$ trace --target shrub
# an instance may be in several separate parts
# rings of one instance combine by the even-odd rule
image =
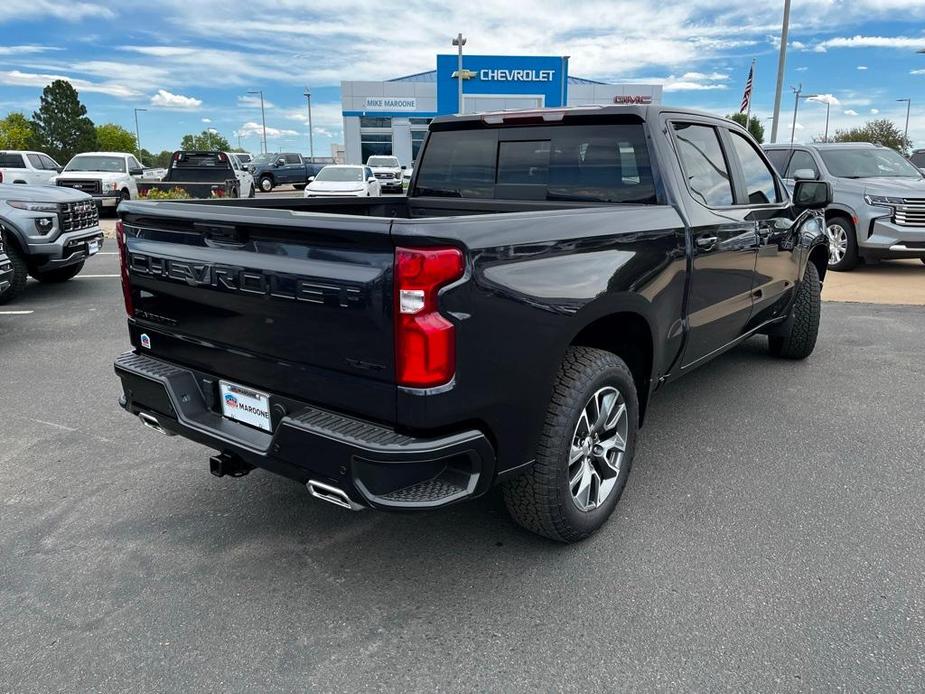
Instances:
[[[151,188],[139,196],[141,200],[183,200],[192,199],[187,190],[177,187],[167,190],[156,188]]]

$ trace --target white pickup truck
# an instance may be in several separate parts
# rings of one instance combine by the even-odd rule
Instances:
[[[53,179],[61,170],[61,166],[49,156],[41,152],[18,150],[2,150],[0,154],[0,183],[36,185],[53,185]]]
[[[54,178],[54,185],[76,189],[91,195],[99,207],[117,207],[122,200],[138,199],[137,180],[144,175],[143,167],[133,154],[116,152],[89,152],[75,155],[64,168],[62,173]]]

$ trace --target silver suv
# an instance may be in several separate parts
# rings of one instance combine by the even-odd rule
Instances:
[[[835,202],[826,210],[827,232],[830,243],[829,268],[833,270],[850,270],[862,260],[918,258],[925,262],[925,175],[893,149],[867,143],[821,143],[809,145],[765,145],[764,150],[791,190],[796,179],[816,179],[832,182]]]

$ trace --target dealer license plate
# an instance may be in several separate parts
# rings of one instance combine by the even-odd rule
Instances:
[[[90,240],[87,245],[87,254],[92,256],[98,252],[100,247],[98,240]]]
[[[268,432],[272,431],[270,413],[269,398],[267,394],[224,381],[220,381],[219,385],[223,415],[228,418],[263,430]]]

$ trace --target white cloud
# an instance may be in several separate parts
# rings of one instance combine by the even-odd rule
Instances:
[[[262,137],[263,133],[263,126],[255,122],[246,122],[235,132],[235,136],[245,137],[258,136]],[[300,135],[298,131],[287,129],[280,129],[268,126],[267,125],[266,130],[267,137],[293,136]]]
[[[799,50],[804,50],[808,47],[803,43],[799,41],[794,41],[789,45],[793,48]]]
[[[256,108],[260,108],[261,104],[261,100],[259,95],[243,95],[237,97],[237,103],[239,107]],[[276,106],[265,98],[264,97],[263,104],[264,109],[274,108]]]
[[[840,105],[840,101],[835,97],[831,94],[818,94],[818,95],[810,97],[806,100],[813,101],[834,106]]]
[[[804,72],[808,70],[808,67],[802,66],[803,67],[799,67],[795,68],[795,71],[800,72]]]
[[[727,74],[715,72],[711,73],[693,72],[686,72],[680,78],[680,80],[687,81],[717,81],[728,80],[730,76]]]
[[[925,48],[925,38],[899,36],[893,37],[856,35],[852,37],[838,37],[826,40],[817,45],[817,48],[822,47],[824,51],[829,48],[885,48],[908,49],[920,49]]]
[[[202,100],[187,96],[172,93],[163,89],[159,89],[155,95],[151,97],[150,104],[157,107],[170,109],[183,110],[191,110],[199,108],[202,104]]]
[[[663,85],[664,92],[688,91],[724,90],[728,88],[726,84],[709,83],[705,83],[686,81],[682,80],[676,81],[670,78]]]
[[[925,69],[913,69],[915,70],[911,70],[909,74],[914,75],[925,75]]]
[[[858,112],[851,109],[850,109],[843,111],[844,115],[851,116],[855,116],[859,115]]]
[[[34,54],[62,50],[61,48],[48,46],[30,44],[28,45],[6,46],[0,46],[0,56],[16,56],[28,54]]]
[[[212,120],[209,118],[205,117],[201,119],[201,122],[206,123],[212,123]]]
[[[871,114],[876,115],[880,113],[879,109],[873,108],[871,108],[870,111]]]
[[[868,70],[868,67],[864,65],[858,65],[856,69],[860,71],[864,71]]]
[[[0,23],[16,20],[27,20],[39,18],[51,18],[71,22],[77,22],[91,17],[102,18],[111,18],[115,16],[114,12],[103,4],[95,2],[60,2],[60,0],[5,0],[0,6]]]
[[[100,93],[121,98],[134,98],[141,94],[135,90],[116,83],[97,83],[60,74],[30,73],[14,70],[10,71],[0,71],[0,84],[11,86],[45,87],[54,80],[64,80],[70,82],[74,88],[80,91],[92,93]]]

